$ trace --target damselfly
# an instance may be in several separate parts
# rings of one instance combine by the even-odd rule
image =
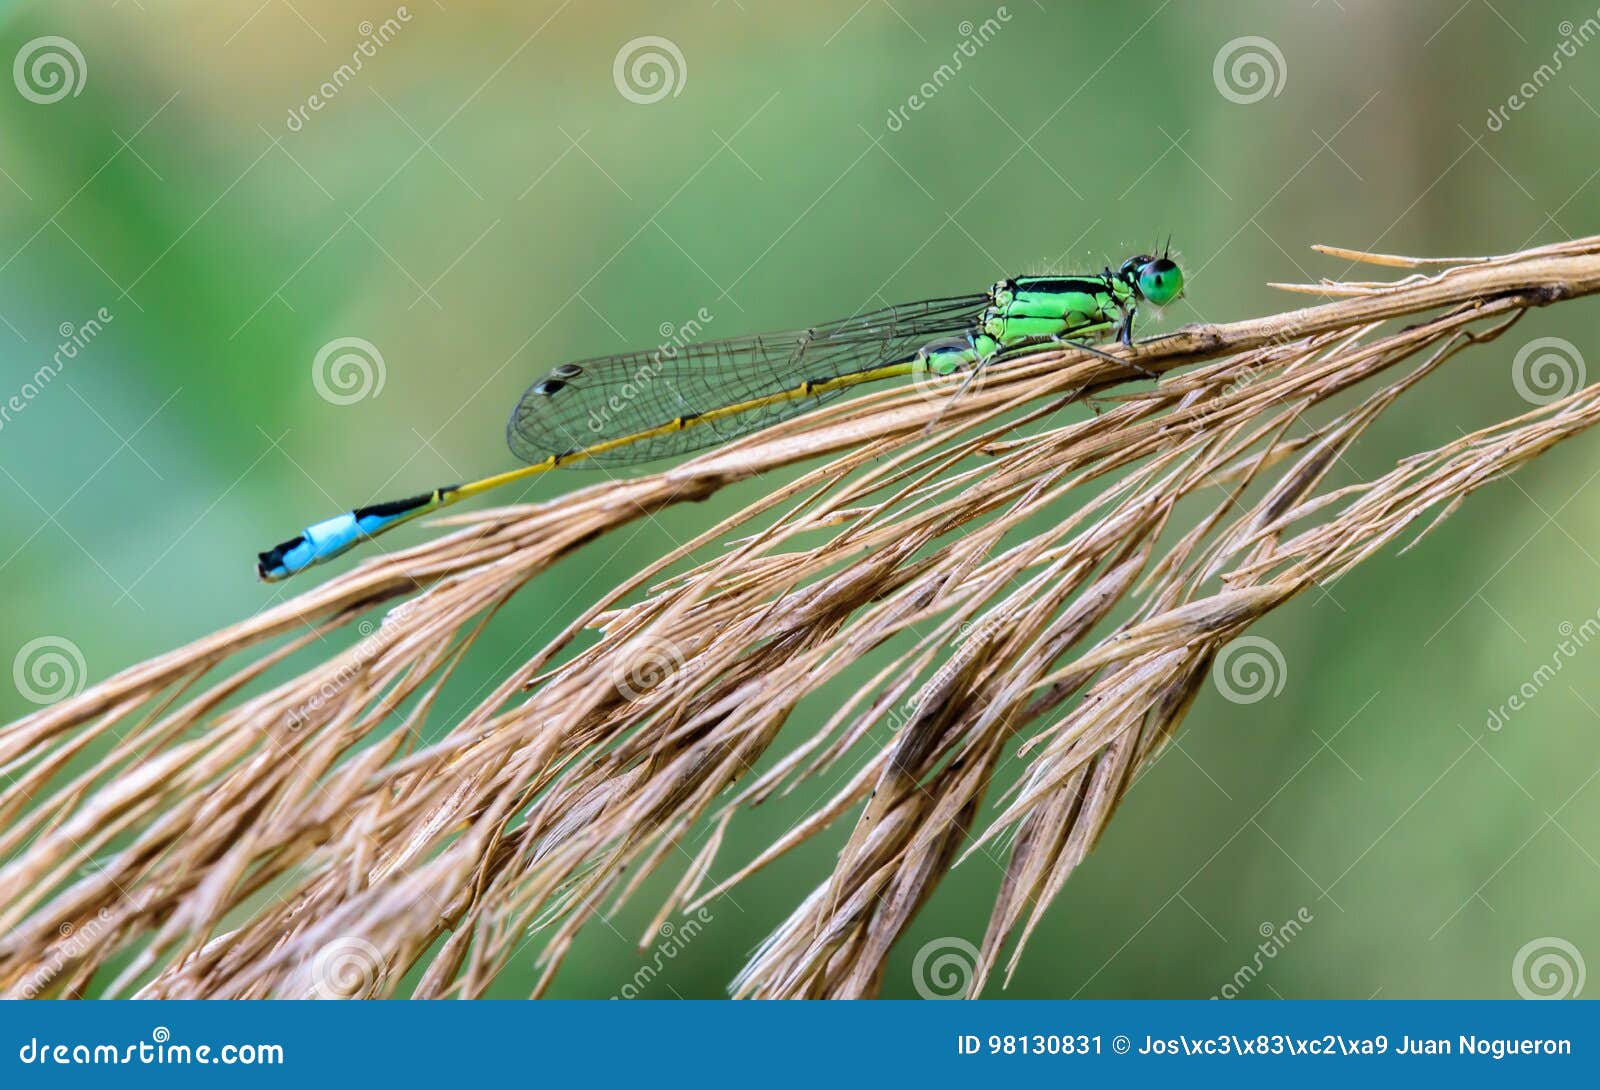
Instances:
[[[808,411],[861,384],[905,375],[975,373],[1003,352],[1053,343],[1079,342],[1115,328],[1118,342],[1131,346],[1134,316],[1141,301],[1161,307],[1179,296],[1184,282],[1178,266],[1165,254],[1133,256],[1116,269],[1088,275],[1020,277],[998,281],[987,292],[894,306],[806,329],[620,354],[562,364],[527,388],[513,411],[506,432],[510,450],[525,466],[479,480],[442,487],[413,497],[362,507],[318,523],[258,556],[258,575],[273,582],[338,556],[359,543],[411,519],[512,482],[559,467],[615,468],[704,449]]]

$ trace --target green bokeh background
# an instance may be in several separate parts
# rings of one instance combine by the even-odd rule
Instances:
[[[409,22],[297,133],[286,121],[394,8],[380,3],[145,3],[0,4],[3,57],[43,34],[69,37],[88,66],[81,92],[48,106],[0,93],[0,395],[9,397],[51,357],[60,325],[112,313],[102,336],[0,428],[0,667],[41,634],[71,639],[94,680],[281,600],[251,577],[253,553],[336,509],[506,467],[502,422],[526,382],[564,358],[644,346],[706,307],[716,336],[822,320],[875,304],[978,289],[1004,273],[1091,268],[1173,232],[1191,287],[1164,325],[1255,316],[1285,303],[1266,283],[1348,274],[1312,242],[1426,255],[1500,252],[1595,232],[1600,44],[1586,44],[1495,132],[1486,123],[1595,5],[1549,2],[1012,3],[996,35],[900,125],[888,119],[996,8],[964,3],[488,3],[411,1]],[[1585,436],[1477,495],[1415,552],[1387,551],[1318,598],[1296,600],[1257,629],[1282,650],[1285,682],[1276,697],[1236,705],[1208,684],[1186,725],[1048,915],[1006,997],[1206,997],[1254,960],[1264,927],[1305,912],[1313,921],[1242,990],[1247,998],[1514,996],[1513,961],[1527,942],[1553,936],[1600,960],[1599,646],[1582,649],[1499,731],[1485,718],[1553,658],[1562,630],[1600,609],[1598,436]],[[1592,356],[1599,306],[1586,300],[1529,316],[1509,338],[1461,357],[1372,428],[1332,483],[1378,474],[1400,456],[1528,408],[1513,385],[1513,356],[1533,337],[1558,336]],[[615,581],[754,495],[754,483],[598,541],[534,584],[484,637],[452,692],[465,702]],[[757,943],[826,871],[837,835],[811,843],[713,908],[715,920],[643,990],[651,998],[718,996]],[[913,958],[925,942],[981,934],[1000,872],[982,856],[955,871],[898,947],[884,994],[914,997]],[[617,918],[590,926],[552,994],[601,998],[619,991],[642,962],[632,943],[675,875],[661,875]],[[318,349],[339,336],[371,340],[385,361],[382,391],[348,406],[320,398],[311,376]],[[670,38],[685,59],[679,92],[651,105],[628,101],[612,82],[617,51],[643,34]],[[1271,94],[1240,104],[1218,91],[1213,62],[1245,35],[1272,42]],[[805,811],[798,798],[751,814],[731,834],[720,867],[746,859]],[[524,995],[534,975],[528,946],[495,993]],[[790,737],[818,724],[839,693],[825,693],[795,716]],[[539,477],[520,495],[542,501],[589,479]],[[0,684],[5,721],[35,709],[11,684]]]

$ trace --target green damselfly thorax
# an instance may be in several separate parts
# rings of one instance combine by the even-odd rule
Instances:
[[[1104,356],[1086,340],[1113,330],[1118,343],[1131,346],[1134,319],[1141,302],[1160,307],[1178,297],[1184,287],[1181,269],[1165,254],[1132,256],[1118,268],[1087,275],[1016,277],[998,281],[986,292],[893,306],[810,328],[606,356],[562,364],[528,387],[513,410],[507,429],[507,445],[525,466],[475,481],[442,487],[417,496],[359,508],[311,526],[257,557],[259,578],[273,582],[331,558],[408,520],[523,478],[561,467],[620,468],[710,447],[801,414],[864,383],[917,374],[973,374],[1005,352],[1056,343],[1073,343]]]

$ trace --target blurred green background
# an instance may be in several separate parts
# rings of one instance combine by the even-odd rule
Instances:
[[[1312,242],[1426,255],[1500,252],[1595,232],[1600,45],[1582,39],[1593,4],[1329,0],[1313,3],[887,3],[443,3],[176,3],[0,4],[5,56],[60,35],[82,54],[73,92],[0,93],[0,415],[0,663],[18,672],[41,636],[71,641],[91,681],[281,600],[252,577],[253,554],[313,520],[366,501],[506,467],[503,419],[525,384],[561,359],[658,343],[658,327],[709,311],[711,336],[824,320],[874,304],[980,289],[1001,274],[1096,267],[1173,232],[1191,286],[1163,324],[1251,317],[1286,303],[1266,282],[1347,274]],[[1006,997],[1204,997],[1220,993],[1246,964],[1245,998],[1513,996],[1518,951],[1568,943],[1567,961],[1600,958],[1599,644],[1579,649],[1497,730],[1486,719],[1555,658],[1563,630],[1600,609],[1598,436],[1583,437],[1477,496],[1416,552],[1379,556],[1317,600],[1301,598],[1258,628],[1284,659],[1278,695],[1236,704],[1208,685],[1185,727],[1049,913]],[[1591,355],[1599,304],[1587,300],[1530,316],[1505,340],[1466,355],[1387,414],[1334,477],[1340,485],[1528,406],[1513,383],[1517,349],[1548,335]],[[757,482],[603,539],[534,584],[485,636],[455,689],[463,702],[624,575],[749,498]],[[839,839],[814,841],[713,908],[714,920],[641,991],[650,998],[718,996],[749,953],[826,871]],[[884,994],[913,997],[916,951],[943,936],[981,936],[999,869],[981,856],[955,871],[898,947]],[[612,924],[594,923],[555,986],[558,997],[609,997],[644,963],[631,944],[674,875],[660,876]],[[370,341],[383,366],[323,397],[315,377],[318,352],[339,337]],[[799,798],[752,813],[733,828],[719,871],[747,858],[805,811]],[[112,320],[44,386],[33,381],[62,338],[105,308]],[[667,57],[669,94],[627,83],[629,47]],[[306,103],[366,43],[361,69],[314,111]],[[495,994],[523,995],[534,976],[529,946]],[[0,685],[4,720],[36,710],[23,684]],[[539,477],[520,495],[542,501],[589,478]],[[1272,957],[1257,953],[1268,929],[1310,918]],[[790,725],[790,738],[821,722],[831,701],[814,699]],[[1489,120],[1529,80],[1525,107]]]

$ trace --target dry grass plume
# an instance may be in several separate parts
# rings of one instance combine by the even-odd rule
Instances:
[[[546,985],[582,927],[664,865],[681,876],[656,921],[710,903],[739,880],[838,821],[852,830],[835,866],[774,930],[732,985],[742,997],[873,996],[890,948],[946,873],[979,844],[1007,860],[971,993],[1015,965],[1034,926],[1100,835],[1132,780],[1176,731],[1219,650],[1273,609],[1447,515],[1478,488],[1600,420],[1600,392],[1588,387],[1401,462],[1374,479],[1330,489],[1328,471],[1381,413],[1471,345],[1496,338],[1530,309],[1600,290],[1600,237],[1504,256],[1433,263],[1332,251],[1336,256],[1410,270],[1395,282],[1307,285],[1333,302],[1234,324],[1190,327],[1130,351],[1160,382],[1074,349],[1043,351],[998,365],[959,400],[902,387],[836,404],[659,473],[584,487],[549,503],[457,515],[452,532],[364,563],[240,624],[134,667],[0,730],[0,990],[15,995],[214,997],[398,994],[477,997],[533,930]],[[503,602],[565,554],[644,515],[823,453],[821,462],[610,592],[466,713],[441,724],[434,696]],[[828,801],[756,858],[723,865],[723,832],[745,809],[835,767],[856,769]],[[261,675],[293,651],[348,626],[344,652],[269,688]],[[862,660],[878,670],[841,705],[789,719],[800,700]],[[991,791],[1000,760],[1020,743],[1022,772],[1006,792]],[[752,775],[788,724],[781,757]],[[1097,415],[1059,410],[1092,397]]]

